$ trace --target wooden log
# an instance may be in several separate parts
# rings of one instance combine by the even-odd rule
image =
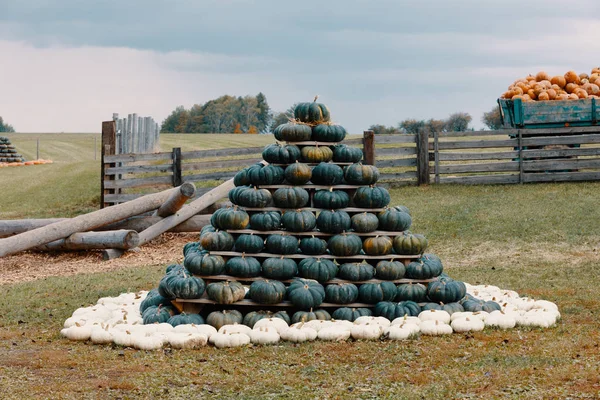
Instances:
[[[376,156],[375,153],[375,136],[373,131],[368,130],[363,132],[363,159],[365,164],[371,165],[375,165]]]
[[[186,182],[180,186],[178,191],[174,192],[172,196],[156,211],[155,215],[159,216],[163,218],[176,213],[186,202],[188,200],[194,196],[196,189],[194,184],[190,182]]]
[[[43,227],[19,234],[8,238],[0,239],[0,257],[16,253],[25,250],[69,236],[77,232],[86,232],[111,223],[133,216],[157,209],[179,188],[174,188],[159,193],[151,194],[129,202],[106,208],[87,214],[83,215],[64,221],[57,222]]]
[[[66,218],[53,218],[51,219],[32,219],[10,220],[0,220],[0,238],[10,237],[21,233],[35,229],[57,222],[66,220]]]
[[[100,202],[101,208],[107,207],[108,205],[105,201],[105,195],[115,193],[114,189],[106,187],[105,181],[111,181],[116,178],[113,176],[105,175],[105,170],[112,167],[115,167],[115,164],[106,161],[106,157],[115,154],[116,128],[114,121],[103,121],[102,126],[101,153],[101,198]]]
[[[94,232],[87,232],[75,233],[64,239],[60,239],[34,248],[33,250],[40,251],[87,250],[113,248],[128,249],[137,247],[139,243],[139,233],[133,230],[118,230],[114,231]]]

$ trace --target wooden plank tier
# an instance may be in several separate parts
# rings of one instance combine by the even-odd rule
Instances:
[[[319,211],[323,211],[323,208],[314,208],[310,207],[298,208],[292,208],[270,207],[256,208],[248,207],[244,207],[238,206],[238,208],[241,208],[247,211],[281,211],[298,210],[315,211],[313,212]],[[350,207],[345,208],[337,209],[335,211],[356,212],[368,212],[375,213],[380,212],[385,210],[385,208],[366,208]]]
[[[264,253],[247,253],[228,251],[210,251],[210,255],[217,255],[229,257],[234,257],[243,255],[249,257],[262,258],[281,257],[297,259],[311,258],[334,259],[343,259],[364,260],[369,259],[376,260],[409,259],[417,259],[421,257],[421,255],[400,255],[396,254],[382,255],[366,255],[345,256],[323,255],[318,256],[302,254],[288,254],[284,255],[280,254]]]
[[[289,301],[285,301],[274,304],[263,304],[252,301],[252,300],[245,299],[234,303],[225,305],[220,303],[223,307],[242,306],[271,307],[283,307],[298,308]],[[374,308],[376,304],[360,303],[340,304],[332,303],[322,303],[316,308],[339,308],[343,307],[358,308]],[[215,304],[220,304],[207,298],[201,298],[199,299],[176,299],[172,302],[179,303]]]
[[[371,186],[369,185],[350,185],[346,184],[330,185],[323,185],[307,184],[303,185],[283,184],[277,185],[254,185],[257,187],[263,189],[268,189],[289,188],[298,187],[308,189],[331,189],[329,188],[338,189],[357,189],[361,187]]]
[[[287,234],[293,236],[316,236],[327,237],[337,235],[337,234],[321,232],[317,231],[297,232],[286,231],[282,230],[268,231],[261,231],[249,229],[242,229],[240,230],[227,230],[228,233],[235,234],[253,234],[260,235],[283,234]],[[345,232],[349,234],[354,234],[358,236],[398,236],[403,234],[403,232],[391,231],[375,231],[366,233],[354,232]],[[367,255],[366,257],[372,257]]]
[[[297,141],[295,142],[291,141],[287,141],[284,143],[291,145],[295,145],[322,146],[332,146],[337,145],[342,143],[342,141],[338,142],[330,142],[310,141]]]
[[[419,280],[417,279],[409,279],[387,280],[372,279],[364,281],[353,281],[335,278],[321,284],[333,284],[346,283],[359,284],[372,283],[391,282],[396,284],[407,283],[429,283],[437,280],[437,278]],[[199,275],[193,275],[208,281],[227,281],[250,282],[261,280],[266,280],[270,279],[261,276],[257,277],[246,277],[246,278],[227,275],[213,275],[209,276]],[[290,279],[286,280],[279,280],[280,282],[287,283],[291,283],[294,279]]]
[[[355,164],[351,162],[340,162],[330,161],[325,163],[330,164],[334,164],[340,166],[347,166]],[[286,167],[292,165],[296,164],[295,163],[283,164],[279,164],[273,163],[269,165],[275,166]],[[301,163],[309,166],[310,167],[314,167],[319,165],[319,163],[307,163],[299,162]]]

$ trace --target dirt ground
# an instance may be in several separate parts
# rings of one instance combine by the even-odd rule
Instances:
[[[196,233],[165,233],[156,239],[143,246],[139,252],[128,252],[121,257],[110,261],[102,261],[102,251],[61,252],[24,252],[9,256],[0,259],[0,284],[6,284],[31,281],[51,276],[65,276],[85,273],[106,272],[123,268],[152,265],[164,265],[183,260],[182,248],[185,243],[197,240],[198,236]]]

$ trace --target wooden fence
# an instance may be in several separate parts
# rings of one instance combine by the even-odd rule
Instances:
[[[152,117],[139,117],[136,113],[128,114],[127,118],[119,118],[119,113],[113,113],[113,119],[116,125],[115,154],[136,153],[145,153],[154,152],[158,144],[159,136],[159,127]]]

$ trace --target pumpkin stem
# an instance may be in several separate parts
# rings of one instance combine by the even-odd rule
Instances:
[[[319,96],[317,95],[315,95],[313,102],[316,102]]]

